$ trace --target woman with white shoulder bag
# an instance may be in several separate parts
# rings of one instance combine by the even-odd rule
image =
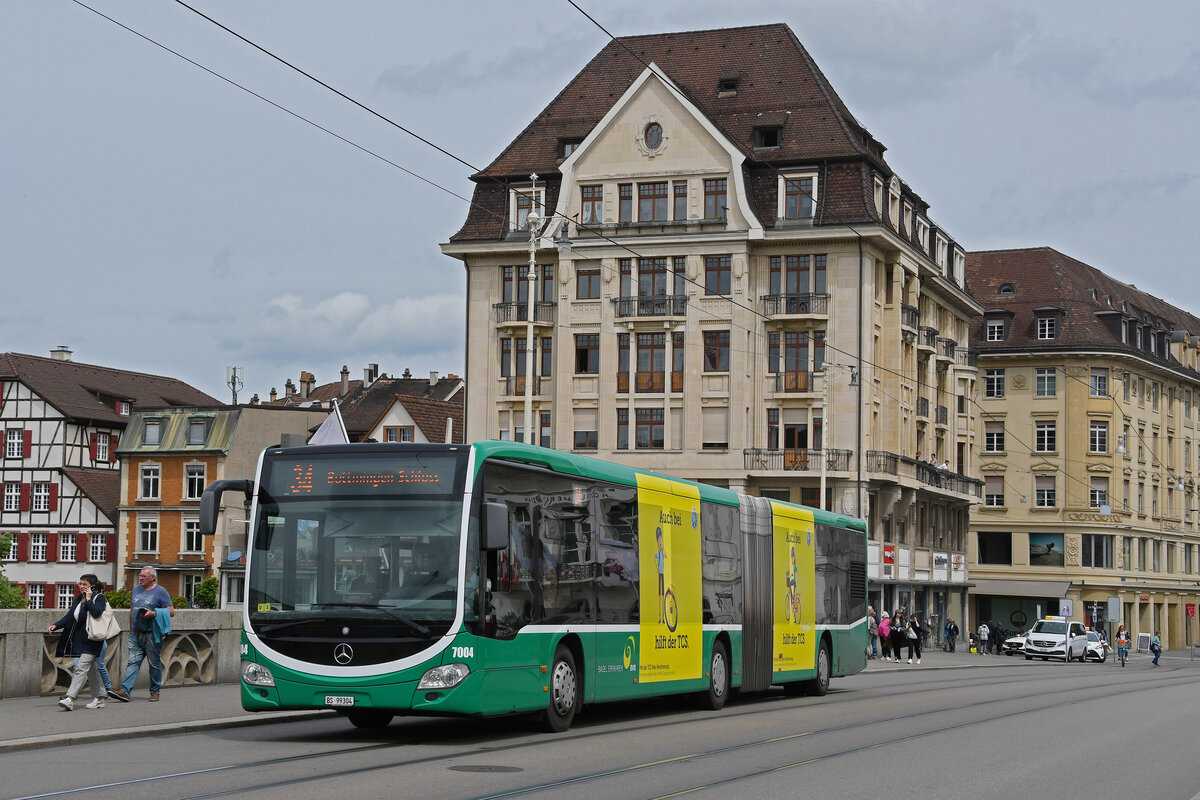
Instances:
[[[89,637],[87,621],[88,615],[99,621],[109,607],[102,591],[103,585],[95,574],[83,574],[78,582],[79,592],[67,613],[48,628],[48,632],[62,631],[56,650],[56,657],[78,656],[67,693],[58,703],[66,711],[73,710],[75,700],[87,679],[93,699],[86,707],[90,709],[104,708],[107,694],[99,674],[97,665],[104,639],[96,640]]]

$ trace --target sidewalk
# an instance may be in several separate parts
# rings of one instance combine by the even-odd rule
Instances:
[[[249,713],[240,707],[240,688],[236,683],[163,688],[160,702],[150,703],[146,688],[137,688],[128,704],[110,697],[104,709],[88,710],[83,706],[92,699],[86,686],[76,700],[74,711],[66,712],[58,705],[59,695],[0,700],[0,738],[0,754],[12,751],[204,730],[269,723],[287,719],[305,719],[333,715],[332,711],[321,710]]]
[[[935,646],[923,652],[921,665],[907,663],[907,648],[899,661],[868,660],[865,672],[880,672],[898,670],[929,669],[946,669],[976,667],[1001,667],[1023,665],[1030,663],[1063,663],[1054,661],[1044,662],[1037,658],[1028,663],[1022,654],[1012,655],[975,654],[969,652],[969,645],[965,648],[959,643],[954,653],[948,653]],[[1187,649],[1164,650],[1160,663],[1193,661],[1200,665],[1200,652],[1193,658]],[[1147,653],[1132,652],[1128,660],[1128,666],[1149,667],[1153,656]],[[1110,652],[1106,661],[1100,665],[1089,660],[1088,665],[1101,668],[1119,667],[1114,653]]]

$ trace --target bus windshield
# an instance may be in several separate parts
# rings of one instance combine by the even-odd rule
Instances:
[[[342,637],[347,622],[370,621],[375,638],[426,639],[446,633],[456,616],[463,501],[461,489],[465,459],[457,454],[396,454],[384,458],[316,456],[303,460],[265,458],[249,564],[247,595],[250,628],[272,643]],[[412,484],[397,482],[396,475],[415,475],[414,457],[430,479]]]

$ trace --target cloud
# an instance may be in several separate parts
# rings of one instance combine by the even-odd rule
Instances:
[[[469,50],[459,50],[437,59],[395,65],[383,70],[377,81],[377,87],[393,93],[412,96],[431,96],[462,91],[477,93],[480,86],[505,84],[515,92],[524,91],[520,76],[544,76],[548,64],[578,62],[580,52],[588,53],[594,46],[594,37],[572,36],[557,36],[544,39],[531,35],[531,40],[538,41],[537,46],[519,47],[504,51],[500,58],[481,60]]]
[[[1070,41],[1060,37],[1040,37],[1030,41],[1019,59],[1018,68],[1033,80],[1052,84],[1060,90],[1087,98],[1099,105],[1126,109],[1148,102],[1180,103],[1200,100],[1200,51],[1191,51],[1173,65],[1164,65],[1159,58],[1153,64],[1128,49],[1129,45],[1114,40],[1104,47],[1098,47],[1095,42]]]

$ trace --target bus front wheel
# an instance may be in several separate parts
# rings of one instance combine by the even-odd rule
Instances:
[[[543,714],[543,727],[550,732],[564,732],[570,728],[575,714],[578,701],[579,684],[574,656],[568,647],[561,644],[556,649],[550,674],[549,690],[550,694],[549,704]]]

